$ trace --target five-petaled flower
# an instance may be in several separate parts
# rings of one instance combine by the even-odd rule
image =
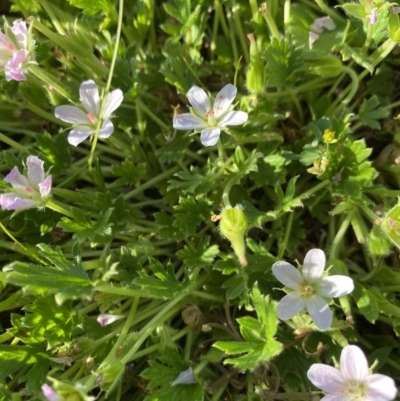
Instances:
[[[173,120],[173,128],[180,130],[201,130],[201,141],[204,146],[212,146],[217,143],[222,129],[226,126],[235,126],[244,124],[248,118],[248,114],[242,111],[231,111],[231,105],[237,93],[237,88],[230,83],[222,88],[215,98],[212,109],[209,97],[204,90],[196,86],[191,87],[187,95],[189,101],[193,108],[190,113],[184,113],[176,116]]]
[[[7,81],[13,80],[20,81],[26,80],[24,69],[30,57],[30,51],[28,50],[29,44],[28,32],[25,21],[14,21],[13,25],[10,29],[6,24],[5,28],[8,35],[7,35],[0,31],[0,67],[4,69],[5,76]]]
[[[86,138],[95,133],[100,115],[101,103],[98,88],[93,80],[87,80],[82,83],[80,87],[80,100],[86,113],[80,108],[74,106],[66,105],[59,106],[55,110],[55,116],[63,121],[74,124],[74,127],[69,134],[68,141],[71,145],[76,146],[85,140]],[[102,139],[108,138],[114,132],[114,127],[109,118],[114,111],[119,107],[123,99],[123,94],[120,89],[116,89],[107,95],[102,116],[102,123],[98,135]]]
[[[340,370],[330,366],[322,364],[313,364],[310,368],[307,373],[308,378],[315,386],[328,393],[321,401],[389,401],[395,399],[397,392],[394,380],[387,376],[379,374],[370,374],[367,360],[361,349],[353,345],[349,345],[343,348],[340,359]]]
[[[5,177],[4,181],[10,183],[15,191],[14,192],[6,193],[0,196],[0,207],[4,210],[21,210],[36,207],[43,207],[50,194],[52,183],[52,175],[46,175],[44,171],[44,162],[35,156],[31,155],[27,159],[26,163],[27,167],[27,175],[23,175],[19,172],[18,167],[14,167],[10,173]]]
[[[274,264],[272,268],[272,272],[277,279],[287,287],[293,291],[284,296],[277,306],[277,313],[279,318],[283,320],[288,320],[304,309],[307,309],[316,326],[322,330],[329,328],[332,322],[332,313],[325,298],[334,298],[343,296],[352,292],[354,288],[354,284],[352,279],[341,275],[337,275],[322,277],[324,270],[326,261],[324,252],[319,249],[312,249],[306,255],[301,273],[292,265],[284,261],[279,261]]]

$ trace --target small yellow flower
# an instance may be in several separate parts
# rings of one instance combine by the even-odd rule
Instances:
[[[330,144],[331,143],[336,143],[337,141],[337,139],[335,139],[335,132],[330,130],[331,129],[325,129],[323,135],[324,143]]]

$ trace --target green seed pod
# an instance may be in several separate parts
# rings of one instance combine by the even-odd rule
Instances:
[[[261,58],[259,52],[258,47],[253,34],[249,34],[248,37],[250,41],[250,63],[247,70],[246,75],[246,85],[249,91],[253,94],[258,94],[263,92],[265,88],[266,84],[266,79],[265,64]]]
[[[390,12],[388,22],[388,27],[389,35],[393,41],[398,42],[396,43],[400,42],[400,22],[399,15],[396,13]]]
[[[247,219],[243,211],[243,207],[240,205],[236,205],[234,208],[230,207],[223,209],[221,213],[221,217],[219,227],[221,234],[229,240],[234,251],[239,260],[240,264],[243,266],[247,266],[247,261],[245,255],[245,242],[244,237],[247,230],[248,224]]]

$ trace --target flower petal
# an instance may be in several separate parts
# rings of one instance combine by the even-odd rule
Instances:
[[[107,120],[112,113],[119,107],[123,100],[123,93],[120,89],[116,89],[108,94],[105,103],[103,115],[103,120]]]
[[[317,33],[310,31],[309,34],[309,48],[312,49],[313,45],[316,40],[318,40],[319,36]]]
[[[25,21],[14,21],[11,30],[15,37],[21,49],[26,49],[27,45],[27,40],[28,32]]]
[[[7,81],[11,80],[22,81],[26,80],[26,77],[22,69],[22,64],[27,60],[29,56],[29,52],[26,50],[21,50],[12,52],[12,57],[7,63],[4,68],[5,75]]]
[[[12,81],[10,80],[19,81],[24,81],[26,80],[26,76],[21,68],[10,68],[6,66],[5,66],[4,70],[5,74],[5,77],[7,81]]]
[[[92,127],[84,126],[80,126],[70,131],[68,138],[68,141],[71,145],[76,146],[80,144],[82,142],[88,137],[95,132],[93,128]]]
[[[354,284],[353,280],[349,277],[341,275],[334,275],[332,276],[324,277],[316,283],[316,290],[318,294],[323,297],[335,298],[343,296],[351,293],[354,289]]]
[[[27,177],[19,173],[18,167],[14,167],[11,171],[4,179],[4,181],[9,183],[11,184],[13,188],[23,188],[28,187],[28,189],[31,185]]]
[[[333,395],[341,395],[346,386],[347,383],[342,374],[339,370],[335,368],[328,365],[322,364],[313,364],[309,369],[307,373],[308,378],[314,386]]]
[[[47,197],[49,194],[51,190],[52,186],[52,177],[50,174],[47,178],[38,185],[40,193],[42,197]]]
[[[200,117],[206,118],[206,113],[211,110],[211,107],[209,98],[205,91],[201,88],[197,86],[194,86],[188,91],[187,96],[190,103],[193,107],[195,111],[199,114]]]
[[[91,125],[92,123],[88,116],[80,109],[74,106],[64,105],[56,108],[54,113],[56,117],[63,121],[70,123],[76,124]]]
[[[302,273],[305,279],[310,282],[314,282],[318,280],[322,276],[325,266],[326,260],[325,255],[323,251],[319,249],[312,249],[308,251],[304,259]]]
[[[184,114],[177,115],[173,120],[173,126],[175,129],[182,130],[190,130],[203,129],[207,127],[207,123],[205,121],[198,117],[190,113],[182,113]]]
[[[97,317],[96,321],[102,326],[105,326],[111,324],[116,321],[121,319],[125,317],[125,315],[119,315],[105,314],[101,314]]]
[[[354,345],[349,345],[343,348],[340,359],[340,369],[344,377],[348,381],[356,381],[360,382],[364,380],[368,377],[369,371],[368,363],[366,358],[364,354],[360,348]]]
[[[200,138],[201,142],[204,146],[211,146],[215,145],[218,141],[220,136],[220,128],[216,127],[217,128],[207,128],[202,130]]]
[[[44,170],[44,162],[36,156],[30,155],[27,159],[26,163],[28,171],[27,170],[27,175],[29,180],[33,187],[37,188],[40,183],[44,181],[45,177]]]
[[[298,289],[304,280],[302,274],[295,267],[288,263],[284,261],[279,261],[274,263],[272,267],[272,272],[275,277],[282,283],[287,287],[295,290]]]
[[[330,327],[332,323],[332,313],[325,299],[319,296],[316,296],[306,299],[306,307],[311,317],[315,324],[320,330],[324,330]]]
[[[237,92],[237,88],[232,84],[228,84],[223,87],[216,97],[213,105],[214,117],[218,119],[227,112],[235,97]]]
[[[180,372],[178,376],[173,382],[171,385],[172,386],[179,384],[192,384],[197,382],[194,379],[193,371],[191,367],[190,366],[187,370]]]
[[[93,80],[88,80],[83,82],[80,86],[80,100],[82,104],[87,112],[92,114],[96,117],[100,116],[99,115],[100,109],[100,103],[99,92],[97,86]]]
[[[296,292],[292,292],[283,297],[280,301],[277,306],[277,314],[278,318],[282,320],[286,320],[290,319],[305,308],[305,300],[301,295]]]
[[[244,124],[248,119],[248,114],[242,111],[229,111],[221,120],[218,124],[220,127],[227,126],[235,126]]]
[[[0,196],[0,207],[4,210],[20,210],[27,209],[33,207],[37,205],[37,202],[33,200],[20,197],[23,195],[16,193],[6,193]]]
[[[351,401],[353,400],[349,397],[341,395],[327,395],[320,399],[322,400],[319,401]]]
[[[107,138],[113,133],[114,129],[114,127],[111,121],[110,120],[106,120],[103,124],[102,128],[99,131],[98,137],[103,139]]]
[[[368,377],[365,381],[368,388],[368,395],[372,400],[377,401],[384,401],[395,400],[397,393],[397,389],[395,383],[393,379],[387,376],[379,374],[373,374]]]

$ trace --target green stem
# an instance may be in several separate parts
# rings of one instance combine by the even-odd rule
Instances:
[[[329,259],[337,259],[337,257],[338,249],[341,244],[345,234],[350,224],[353,214],[353,212],[349,212],[343,222],[332,243],[329,254]]]
[[[214,301],[221,303],[225,303],[225,299],[208,293],[197,290],[194,290],[190,292],[190,294],[197,297],[206,299]]]
[[[50,209],[67,216],[72,218],[73,216],[72,212],[61,206],[59,204],[49,200],[49,201],[46,202],[45,206]]]
[[[280,35],[274,20],[265,2],[261,6],[260,10],[265,20],[272,35],[274,39],[280,40]]]
[[[316,192],[317,192],[321,189],[329,185],[331,180],[327,179],[318,184],[309,190],[308,190],[299,196],[300,199],[304,199],[308,198]]]
[[[291,232],[294,214],[294,212],[290,212],[292,213],[289,213],[288,219],[285,232],[284,238],[282,242],[279,247],[279,248],[278,257],[277,255],[278,260],[281,260],[283,256],[286,249],[289,238]]]
[[[315,0],[315,1],[324,13],[326,14],[336,21],[341,24],[345,24],[346,22],[347,21],[342,18],[327,5],[325,4],[323,0]]]
[[[42,81],[53,88],[55,90],[61,95],[71,102],[69,94],[65,89],[56,82],[54,77],[51,76],[46,72],[39,67],[35,65],[30,65],[29,67],[29,71]]]
[[[162,128],[167,131],[169,131],[171,130],[171,126],[166,124],[143,103],[140,99],[141,98],[137,98],[136,101],[136,105],[146,114],[157,124]]]
[[[92,171],[92,163],[100,129],[103,124],[103,115],[105,107],[107,96],[110,89],[117,57],[118,53],[120,39],[121,35],[121,31],[123,19],[124,0],[119,0],[119,6],[118,23],[115,41],[113,55],[109,71],[108,78],[105,89],[102,95],[102,99],[95,133],[93,139],[91,150],[88,160],[89,171]]]
[[[141,297],[141,296],[145,297],[149,295],[147,291],[129,289],[125,288],[116,287],[105,285],[97,285],[95,288],[96,291],[108,293],[112,294],[125,295],[131,297]]]
[[[121,362],[124,364],[128,363],[135,354],[142,344],[147,338],[155,329],[160,323],[168,319],[178,311],[181,307],[175,307],[183,298],[187,296],[187,292],[182,292],[168,303],[146,326],[142,328],[139,333],[139,337],[135,344],[127,354],[122,358]]]
[[[26,154],[30,154],[29,150],[23,146],[16,142],[11,139],[5,135],[1,133],[0,134],[0,141],[5,143],[13,148],[18,150]]]
[[[176,166],[172,168],[159,175],[143,184],[135,189],[124,195],[124,199],[126,200],[136,196],[137,195],[141,193],[145,190],[153,186],[159,182],[162,181],[170,176],[179,170],[179,166]]]

